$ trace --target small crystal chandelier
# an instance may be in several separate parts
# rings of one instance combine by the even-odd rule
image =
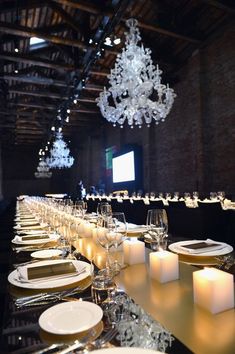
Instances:
[[[50,168],[58,168],[60,169],[65,168],[69,168],[73,165],[74,159],[72,156],[69,156],[70,152],[69,148],[68,148],[66,143],[63,139],[62,133],[60,132],[59,131],[56,135],[56,138],[54,142],[53,141],[53,146],[51,150],[50,151],[50,156],[46,160],[47,163]]]
[[[34,174],[36,178],[51,178],[52,174],[52,172],[50,171],[48,166],[44,158],[45,157],[41,157],[39,160],[38,167],[37,165],[37,170]]]
[[[116,127],[117,122],[122,127],[126,119],[131,128],[135,125],[141,127],[144,121],[149,127],[152,120],[158,123],[165,120],[171,109],[176,95],[172,89],[161,83],[161,76],[162,72],[158,67],[153,65],[151,57],[151,49],[136,45],[141,39],[139,30],[137,27],[137,20],[133,19],[128,19],[125,24],[130,28],[129,33],[125,33],[126,37],[125,47],[121,54],[117,54],[117,59],[114,68],[108,76],[110,87],[104,90],[97,99],[97,104],[100,108],[102,115]]]

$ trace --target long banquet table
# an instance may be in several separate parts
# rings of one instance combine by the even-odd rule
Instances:
[[[192,277],[192,273],[200,268],[184,263],[180,263],[180,279],[168,283],[162,284],[150,278],[148,272],[149,266],[147,261],[146,264],[138,264],[129,266],[122,270],[115,280],[118,286],[122,289],[140,305],[143,309],[164,326],[177,338],[189,348],[193,353],[202,354],[230,354],[235,353],[235,313],[234,309],[213,315],[197,306],[193,302]],[[79,245],[77,245],[83,252],[83,254],[89,258],[94,254],[101,251],[101,248],[89,239],[78,240]],[[148,255],[150,250],[146,248],[146,259],[148,262]]]
[[[178,351],[169,351],[169,353],[180,354],[193,352],[199,354],[235,354],[235,313],[234,309],[213,315],[203,310],[193,303],[192,283],[192,273],[199,268],[185,263],[180,263],[180,276],[179,280],[161,284],[149,277],[148,270],[148,255],[150,251],[146,247],[146,263],[133,265],[126,267],[115,277],[115,281],[118,287],[123,290],[150,315],[170,331],[173,335],[182,345]],[[20,310],[16,310],[14,303],[14,298],[10,297],[11,287],[7,288],[4,310],[5,311],[0,353],[11,353],[24,354],[29,353],[32,348],[41,341],[37,320],[39,315],[46,308],[33,308]],[[89,261],[97,254],[105,251],[90,238],[83,238],[76,241],[74,245]],[[15,254],[10,253],[10,262],[15,262],[19,256],[23,262],[23,254],[20,253],[15,259]]]

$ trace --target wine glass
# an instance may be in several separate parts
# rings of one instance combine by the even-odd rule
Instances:
[[[80,215],[83,219],[85,216],[85,214],[87,210],[87,202],[83,201],[76,201],[75,204],[75,209],[77,210],[79,217]]]
[[[148,233],[151,238],[151,247],[153,250],[166,249],[167,245],[167,240],[168,234],[167,236],[168,228],[168,222],[167,215],[165,209],[150,209],[152,210],[148,210],[147,219],[147,223]]]
[[[110,204],[106,202],[101,202],[97,204],[96,212],[98,216],[103,214],[102,213],[102,212],[105,213],[105,210],[108,209],[109,209]],[[105,206],[108,205],[107,207]]]
[[[110,204],[108,203],[101,203],[100,206],[100,212],[103,217],[107,217],[111,216],[112,212],[112,208]]]
[[[116,253],[116,257],[114,262],[112,265],[112,269],[116,275],[120,272],[122,265],[118,261],[118,248],[123,242],[127,235],[127,226],[125,216],[126,215],[122,212],[113,212],[109,220],[111,220],[110,221],[107,226],[108,226],[108,231],[106,237],[110,239],[110,243],[112,240],[112,243],[115,249]]]
[[[110,224],[110,216],[100,216],[97,221],[97,240],[101,246],[105,249],[106,253],[106,267],[99,272],[99,273],[109,277],[113,275],[110,264],[110,256],[109,251],[112,246],[113,246],[113,240],[109,237],[107,237],[108,228],[108,224]]]

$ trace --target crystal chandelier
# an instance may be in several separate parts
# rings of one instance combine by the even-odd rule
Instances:
[[[126,37],[125,47],[121,54],[117,55],[115,66],[108,77],[110,86],[108,89],[104,88],[104,90],[97,99],[97,104],[100,108],[102,115],[115,126],[120,123],[121,129],[126,119],[131,128],[135,125],[141,127],[145,120],[148,127],[153,120],[157,123],[165,120],[171,109],[176,95],[172,89],[161,83],[161,76],[162,72],[158,67],[153,65],[151,57],[151,49],[136,45],[141,39],[140,33],[137,27],[137,20],[133,19],[128,19],[125,24],[129,27],[129,33],[125,33]]]
[[[74,159],[72,156],[69,156],[70,152],[69,148],[68,148],[66,143],[63,139],[62,133],[60,132],[59,131],[56,135],[56,138],[54,142],[53,141],[53,146],[51,150],[50,151],[50,156],[46,160],[47,163],[50,168],[58,168],[60,169],[65,168],[69,168],[73,165]]]
[[[34,174],[36,178],[50,178],[52,176],[52,172],[50,171],[48,166],[44,158],[45,157],[41,157],[39,160],[38,167],[37,165],[37,170]]]

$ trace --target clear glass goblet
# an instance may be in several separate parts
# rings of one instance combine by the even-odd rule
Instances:
[[[97,240],[101,246],[105,249],[106,253],[106,267],[99,272],[99,273],[110,277],[111,276],[113,275],[110,264],[110,252],[109,254],[110,249],[113,245],[113,241],[111,238],[107,237],[108,227],[110,217],[104,216],[100,216],[97,221]]]
[[[111,266],[111,267],[115,274],[119,273],[123,265],[119,262],[118,258],[119,254],[118,249],[122,244],[127,235],[127,227],[125,215],[123,212],[113,212],[109,220],[108,227],[108,231],[106,237],[109,238],[113,245],[116,251],[114,263]]]
[[[111,216],[112,212],[112,208],[110,204],[108,203],[101,203],[100,208],[100,212],[103,217],[107,217]]]
[[[151,209],[153,210],[148,210],[147,218],[147,222],[148,233],[151,238],[151,247],[153,250],[166,249],[167,245],[167,240],[168,234],[167,236],[168,228],[168,220],[167,216],[166,211],[165,209]]]

